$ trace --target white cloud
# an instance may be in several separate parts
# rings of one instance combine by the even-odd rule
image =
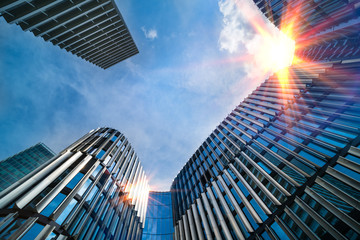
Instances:
[[[220,12],[223,14],[223,24],[219,38],[219,49],[234,54],[243,56],[243,63],[249,75],[254,74],[257,76],[260,73],[270,74],[286,66],[291,63],[292,56],[294,49],[294,42],[288,38],[266,19],[261,12],[252,1],[240,0],[220,0],[218,3]]]
[[[148,30],[143,26],[142,28],[141,26],[141,29],[144,33],[145,37],[151,40],[153,40],[158,37],[157,30],[153,28],[152,28]]]

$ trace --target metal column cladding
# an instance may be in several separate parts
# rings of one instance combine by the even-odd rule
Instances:
[[[174,180],[171,189],[174,203],[175,239],[220,239],[354,239],[360,238],[360,109],[360,58],[342,61],[302,63],[290,67],[287,81],[278,78],[276,74],[270,77],[237,106],[209,136],[189,160]]]
[[[110,128],[99,128],[90,132],[71,145],[44,165],[31,172],[21,183],[0,193],[0,239],[114,239],[140,239],[144,225],[149,189],[144,171],[134,150],[124,135],[118,131]]]
[[[121,61],[133,56],[139,52],[122,16],[113,0],[34,0],[30,1],[22,0],[17,1],[2,1],[0,4],[0,13],[8,23],[15,23],[21,27],[24,31],[31,31],[35,36],[39,36],[48,41],[104,69],[108,68]]]

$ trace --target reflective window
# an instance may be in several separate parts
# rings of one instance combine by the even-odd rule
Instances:
[[[66,195],[59,193],[46,207],[46,208],[42,210],[41,214],[45,215],[46,216],[50,216],[55,209],[59,206],[64,199],[65,199]]]
[[[64,210],[56,220],[56,221],[60,226],[66,218],[71,212],[73,210],[75,206],[78,202],[78,201],[74,199],[73,198]]]
[[[35,223],[25,234],[21,239],[25,240],[34,239],[35,239],[37,235],[41,232],[44,227],[44,226],[37,223]]]
[[[84,175],[84,174],[80,172],[76,174],[73,178],[66,186],[67,187],[71,189],[73,189],[82,178]]]

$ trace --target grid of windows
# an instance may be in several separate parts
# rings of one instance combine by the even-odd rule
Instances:
[[[22,237],[22,239],[28,239],[38,237],[51,239],[64,239],[75,236],[79,239],[118,239],[122,238],[137,239],[141,237],[144,221],[149,189],[144,171],[135,152],[124,135],[114,129],[106,128],[101,128],[90,132],[52,159],[50,163],[40,169],[29,179],[7,194],[0,194],[0,215],[3,219],[0,223],[0,235],[2,239]]]
[[[152,190],[149,194],[148,206],[147,207],[146,219],[142,237],[143,240],[172,240],[174,231],[173,224],[172,207],[171,192],[152,192]]]
[[[55,153],[43,143],[39,143],[19,153],[0,162],[0,192],[6,189],[15,183],[19,181],[40,166],[45,163],[53,157],[55,156]]]
[[[0,13],[8,23],[18,25],[25,31],[31,31],[35,36],[42,37],[45,41],[49,41],[63,49],[74,54],[104,69],[108,68],[138,53],[139,52],[121,15],[114,1],[114,0],[52,0],[20,0],[16,1],[2,1],[0,4]]]
[[[258,237],[268,239],[311,239],[319,237],[333,239],[356,239],[360,237],[359,213],[360,183],[360,151],[358,147],[360,139],[359,133],[360,115],[358,73],[360,66],[360,59],[335,63],[318,63],[295,65],[290,68],[289,82],[284,84],[274,74],[263,83],[238,106],[228,116],[210,135],[185,165],[173,182],[171,189],[174,202],[175,234],[176,239],[250,239]]]

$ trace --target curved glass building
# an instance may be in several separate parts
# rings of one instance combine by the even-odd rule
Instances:
[[[215,129],[189,160],[174,180],[171,189],[173,194],[175,227],[175,239],[360,239],[360,201],[360,136],[359,132],[360,120],[360,87],[358,83],[360,60],[335,63],[296,65],[290,68],[289,82],[285,84],[274,75],[264,82],[225,118],[223,122]]]
[[[145,218],[149,188],[145,174],[136,153],[124,135],[112,128],[99,128],[90,132],[71,145],[49,161],[26,176],[22,183],[8,188],[0,193],[0,239],[125,239],[140,239]]]
[[[287,68],[287,78],[275,74],[267,79],[229,114],[196,151],[176,177],[171,187],[174,206],[174,215],[175,239],[354,239],[360,239],[360,91],[359,78],[360,74],[359,1],[317,1],[253,0],[259,8],[279,29],[291,25],[296,41],[296,56],[304,61]]]

